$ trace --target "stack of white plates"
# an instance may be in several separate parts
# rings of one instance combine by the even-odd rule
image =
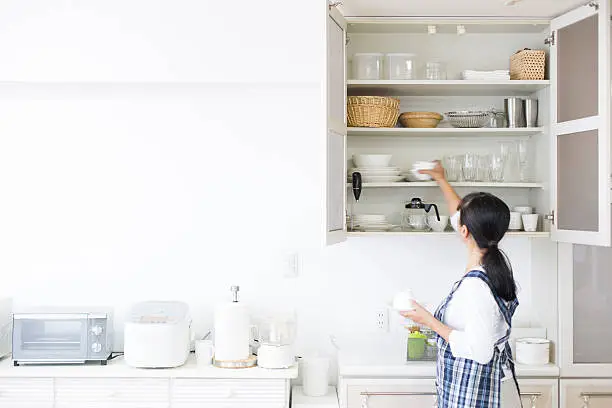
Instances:
[[[400,175],[402,170],[398,167],[356,167],[349,169],[348,176],[349,181],[353,180],[352,179],[352,175],[355,171],[361,173],[363,183],[373,183],[396,182],[402,181],[404,177]]]
[[[352,225],[353,229],[361,230],[366,231],[388,231],[395,227],[387,221],[386,216],[382,214],[356,214],[352,216]]]

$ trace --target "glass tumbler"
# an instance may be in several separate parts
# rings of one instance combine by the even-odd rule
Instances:
[[[447,78],[445,67],[443,63],[437,62],[427,62],[425,66],[425,78],[428,80],[446,80]]]
[[[446,175],[447,180],[452,182],[460,180],[461,172],[461,156],[446,156],[444,160],[444,164]]]
[[[472,182],[477,180],[478,160],[478,155],[471,153],[466,153],[463,157],[463,179],[468,182]]]
[[[490,155],[479,155],[477,163],[477,173],[476,180],[482,182],[486,182],[490,180]]]
[[[505,162],[503,154],[492,154],[490,157],[490,173],[492,182],[504,182],[504,174]]]

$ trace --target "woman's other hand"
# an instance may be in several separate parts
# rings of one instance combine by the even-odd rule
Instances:
[[[437,182],[445,179],[445,171],[440,161],[437,160],[435,161],[436,165],[433,170],[422,170],[418,171],[422,174],[425,174],[431,176],[433,180],[437,181]]]
[[[403,317],[410,319],[416,323],[423,325],[427,327],[432,328],[431,326],[433,321],[437,319],[428,311],[418,303],[416,301],[412,301],[413,306],[415,310],[409,311],[404,311],[400,313]]]

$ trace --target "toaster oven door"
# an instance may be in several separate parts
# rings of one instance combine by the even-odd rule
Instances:
[[[88,353],[88,314],[47,314],[33,315],[24,314],[14,316],[13,339],[13,359],[18,361],[43,362],[80,362],[86,360]]]

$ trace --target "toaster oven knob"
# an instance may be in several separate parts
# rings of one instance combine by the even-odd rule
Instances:
[[[91,333],[97,336],[101,334],[102,334],[103,330],[104,329],[100,326],[93,326],[91,329]]]
[[[94,353],[98,353],[102,350],[102,346],[101,344],[96,342],[91,345],[91,348]]]

